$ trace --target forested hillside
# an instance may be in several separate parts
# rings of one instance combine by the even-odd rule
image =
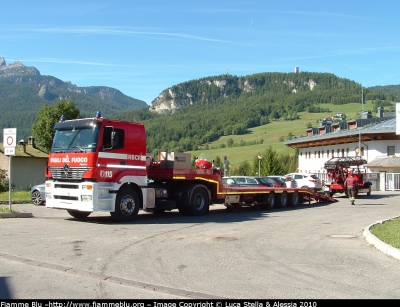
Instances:
[[[249,128],[267,124],[274,120],[281,119],[289,121],[298,118],[298,112],[330,112],[323,104],[330,103],[338,105],[357,102],[362,104],[361,86],[353,81],[337,77],[331,74],[321,73],[265,73],[242,77],[223,75],[182,83],[164,91],[151,105],[152,112],[145,110],[121,113],[119,119],[142,122],[146,125],[147,133],[148,151],[155,152],[162,150],[175,151],[191,151],[208,142],[214,141],[224,135],[245,135]],[[364,99],[376,100],[378,105],[383,101],[397,99],[392,95],[363,89]],[[175,100],[172,105],[179,106],[165,116],[166,106],[170,100]],[[164,109],[159,112],[153,112],[162,105]]]
[[[400,98],[400,85],[388,85],[386,86],[374,86],[367,88],[371,91],[376,92],[380,92],[386,94],[390,94],[398,98],[397,102],[400,102],[398,101]]]
[[[329,111],[325,104],[330,103],[338,105],[362,101],[360,84],[328,73],[262,73],[240,77],[228,74],[188,81],[164,90],[152,103],[150,107],[143,101],[129,97],[112,88],[96,86],[92,87],[79,87],[51,76],[42,76],[35,67],[26,67],[20,63],[6,66],[3,58],[0,69],[0,106],[3,112],[0,112],[0,129],[14,127],[18,128],[18,139],[25,139],[32,134],[31,129],[40,108],[45,104],[53,105],[60,100],[72,100],[79,109],[82,117],[92,117],[97,110],[101,110],[104,117],[146,123],[148,150],[155,153],[160,150],[179,151],[192,151],[209,142],[214,141],[225,135],[245,135],[249,128],[265,125],[275,120],[285,120],[290,121],[298,118],[298,112],[320,113]],[[395,88],[378,88],[364,89],[364,100],[374,100],[374,106],[388,106],[390,101],[397,101]]]

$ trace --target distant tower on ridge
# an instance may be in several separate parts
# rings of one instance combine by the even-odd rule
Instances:
[[[299,67],[295,67],[295,73],[299,73]]]

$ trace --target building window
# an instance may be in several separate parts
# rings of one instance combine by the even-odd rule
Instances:
[[[314,157],[317,158],[317,151],[314,152]]]
[[[349,148],[347,148],[346,151],[346,157],[350,156],[349,155]]]
[[[322,151],[322,158],[324,158],[324,151]]]
[[[344,149],[342,149],[341,156],[344,157]]]
[[[391,156],[395,155],[395,146],[387,146],[387,156]]]
[[[341,156],[340,155],[340,149],[337,149],[337,157]]]
[[[364,156],[364,147],[361,147],[361,156]]]
[[[321,154],[319,150],[318,152],[318,158],[322,157],[321,156]]]
[[[334,158],[334,150],[332,150],[331,153],[331,157]]]

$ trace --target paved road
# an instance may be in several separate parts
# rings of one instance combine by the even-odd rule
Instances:
[[[121,224],[112,223],[108,213],[91,215],[86,222],[74,220],[64,211],[34,206],[30,204],[13,205],[13,209],[32,211],[34,218],[20,218],[0,219],[0,298],[25,299],[37,299],[88,298],[92,299],[221,298],[240,299],[247,298],[290,299],[380,299],[400,299],[400,261],[387,255],[369,244],[363,237],[364,228],[372,223],[399,215],[400,192],[374,192],[370,197],[361,195],[353,207],[344,196],[335,203],[306,204],[296,208],[268,211],[245,209],[240,213],[226,213],[222,205],[213,206],[208,216],[196,217],[181,216],[178,212],[169,212],[159,215],[141,212],[136,222]]]

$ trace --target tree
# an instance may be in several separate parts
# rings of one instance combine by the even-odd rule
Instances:
[[[43,151],[48,153],[50,151],[54,134],[55,133],[54,128],[55,124],[59,121],[62,115],[65,115],[67,119],[75,119],[80,117],[80,113],[79,109],[75,105],[75,103],[71,100],[67,101],[63,100],[56,103],[53,107],[45,103],[38,113],[36,121],[32,127],[33,136],[35,137],[35,142],[37,147]]]
[[[283,171],[282,163],[275,149],[272,148],[272,146],[270,146],[261,154],[262,158],[260,162],[260,166],[261,170],[260,172],[263,176],[274,175],[279,175],[283,174],[284,170]],[[258,172],[258,166],[259,161],[258,156],[255,156],[253,160],[253,168],[254,172]]]
[[[232,173],[238,175],[242,175],[247,176],[251,175],[251,166],[249,162],[247,161],[242,161],[239,165],[239,166],[232,170]]]

